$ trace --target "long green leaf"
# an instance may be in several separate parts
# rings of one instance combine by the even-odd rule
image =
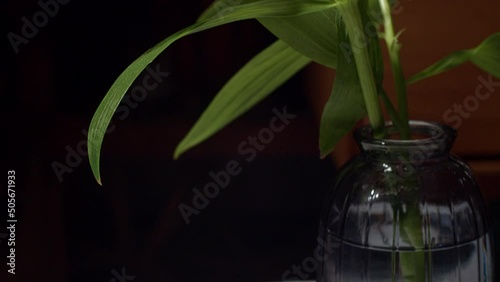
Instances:
[[[456,67],[468,61],[470,61],[483,70],[490,73],[500,79],[500,33],[495,33],[482,42],[480,45],[472,49],[459,51],[452,53],[424,70],[416,74],[409,79],[407,83],[413,83],[426,78],[431,77]]]
[[[336,37],[335,20],[336,10],[332,8],[325,10],[308,14],[291,17],[269,18],[258,18],[259,22],[275,35],[297,51],[310,58],[316,62],[331,68],[336,68],[336,62],[337,41]],[[197,20],[201,20],[218,15],[223,16],[228,3],[217,1],[208,7],[204,12]]]
[[[174,158],[178,158],[181,154],[204,141],[247,111],[256,104],[266,97],[287,80],[310,62],[310,59],[295,51],[282,41],[278,40],[260,53],[251,60],[232,77],[220,91],[185,137],[179,144],[174,153]]]
[[[328,67],[333,68],[337,68],[337,47],[338,43],[336,29],[336,23],[335,18],[337,13],[336,9],[332,8],[314,13],[292,17],[280,18],[258,18],[260,23],[276,36],[284,41],[297,51],[310,58],[314,61]]]
[[[443,72],[447,71],[456,67],[466,62],[470,59],[470,51],[466,50],[456,51],[450,54],[429,67],[423,71],[415,75],[408,79],[408,83],[413,83],[420,80],[437,75]]]
[[[142,55],[126,68],[113,84],[96,111],[90,125],[88,139],[88,149],[89,159],[92,170],[97,182],[101,184],[101,180],[99,164],[101,146],[106,130],[115,111],[126,92],[137,77],[146,67],[150,63],[163,51],[171,44],[182,37],[214,27],[233,22],[248,19],[260,17],[279,17],[292,16],[316,12],[330,8],[336,4],[328,0],[242,0],[237,4],[233,4],[229,6],[223,16],[216,15],[198,22],[176,33],[162,41]]]
[[[334,148],[338,141],[352,129],[358,121],[366,115],[366,110],[362,90],[360,84],[356,66],[352,52],[346,52],[342,53],[339,49],[338,64],[335,79],[331,95],[324,108],[320,126],[320,154],[322,158],[326,157]],[[337,25],[338,33],[338,37],[343,47],[339,43],[338,48],[349,48],[351,45],[344,25],[339,18]]]
[[[474,64],[483,70],[493,75],[498,78],[500,78],[500,33],[495,33],[484,41],[476,48],[472,51],[472,55],[470,59]]]
[[[204,11],[198,19],[196,23],[202,23],[213,20],[219,21],[227,23],[235,21],[254,18],[281,17],[292,17],[306,14],[313,13],[331,8],[336,5],[334,1],[326,0],[242,0],[216,0]]]

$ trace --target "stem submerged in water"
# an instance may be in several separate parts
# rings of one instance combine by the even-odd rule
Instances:
[[[401,237],[413,247],[415,251],[405,252],[400,252],[399,263],[405,281],[418,282],[426,282],[426,263],[422,227],[422,217],[418,202],[414,204],[408,206],[405,214],[400,210],[400,231]],[[394,78],[397,97],[399,114],[392,113],[391,117],[397,115],[399,118],[396,128],[400,133],[401,139],[411,139],[411,134],[409,124],[406,83],[401,65],[399,51],[401,47],[394,32],[391,14],[391,8],[389,0],[379,0],[380,7],[384,18],[384,38],[387,43],[392,72]],[[411,174],[406,181],[414,184],[416,181]],[[419,197],[415,196],[415,201]],[[396,122],[393,117],[394,124]]]
[[[420,213],[419,203],[417,201],[415,204],[407,206],[407,210],[405,213],[401,213],[400,232],[402,238],[413,246],[414,251],[400,252],[400,256],[399,260],[401,267],[401,271],[405,281],[412,282],[426,282],[426,265],[423,235],[422,228],[422,217]]]

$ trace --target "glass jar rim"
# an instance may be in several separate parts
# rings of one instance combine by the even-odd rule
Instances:
[[[409,120],[410,132],[414,135],[425,136],[422,138],[406,140],[394,139],[377,139],[373,137],[373,130],[370,125],[366,125],[359,128],[354,131],[354,138],[362,150],[375,150],[391,148],[404,150],[422,146],[428,150],[436,151],[448,151],[452,146],[457,134],[456,130],[449,126],[435,122],[431,122],[414,120]],[[398,133],[392,122],[388,121],[385,125],[390,135],[393,135]]]

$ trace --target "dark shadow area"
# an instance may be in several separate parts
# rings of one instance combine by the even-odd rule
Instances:
[[[177,42],[150,65],[166,74],[155,88],[139,99],[124,101],[112,122],[112,131],[105,137],[101,165],[104,186],[100,187],[93,178],[86,154],[86,131],[95,110],[109,87],[122,70],[137,57],[160,40],[195,21],[196,17],[210,2],[135,1],[72,1],[57,3],[46,23],[31,31],[33,36],[14,47],[6,36],[7,71],[2,78],[4,109],[2,113],[7,133],[7,169],[17,171],[16,281],[122,281],[117,278],[126,274],[130,281],[251,281],[280,280],[284,271],[311,255],[316,245],[318,219],[324,193],[334,179],[334,168],[330,160],[319,160],[317,148],[317,128],[306,101],[304,81],[302,73],[220,133],[176,161],[172,160],[173,150],[220,88],[244,63],[273,41],[274,37],[255,21],[239,23],[188,37]],[[35,1],[8,1],[7,31],[23,36],[24,26],[23,16],[32,23],[34,15],[44,9]],[[270,119],[285,110],[295,116],[283,130],[268,138],[259,150],[245,144],[246,153],[241,153],[237,147],[269,126]],[[238,162],[238,171],[214,197],[199,201],[193,188],[202,191],[206,184],[213,181],[209,173],[226,171],[229,162]],[[204,207],[186,218],[179,208],[181,202],[192,208],[198,204]],[[133,85],[141,85],[145,72]],[[2,254],[7,252],[6,245],[2,245]]]

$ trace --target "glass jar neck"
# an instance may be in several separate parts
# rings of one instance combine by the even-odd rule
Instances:
[[[374,139],[371,127],[367,125],[357,129],[353,135],[360,149],[365,156],[378,159],[391,160],[397,160],[404,156],[411,159],[418,159],[419,161],[437,159],[447,157],[456,137],[456,130],[448,126],[432,122],[414,121],[410,121],[410,129],[413,140],[403,140],[397,139],[397,131],[390,122],[386,124],[387,130],[390,136],[395,138],[381,139]]]

